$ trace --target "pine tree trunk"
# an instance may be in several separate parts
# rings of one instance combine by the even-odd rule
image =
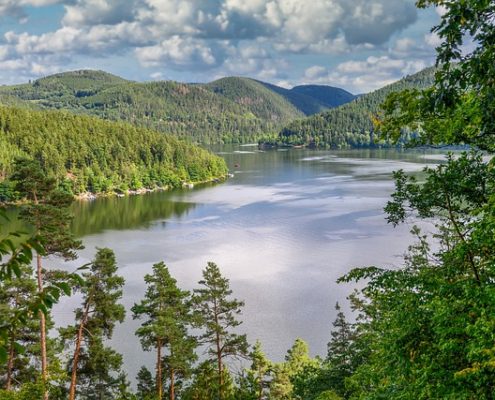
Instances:
[[[156,378],[157,396],[158,400],[162,400],[163,393],[162,380],[162,362],[161,357],[162,343],[161,339],[157,339],[157,355],[156,374]]]
[[[15,338],[13,334],[9,345],[9,351],[7,365],[7,375],[6,379],[5,390],[8,391],[12,390],[12,379],[14,362],[15,354]]]
[[[224,381],[223,376],[222,353],[221,346],[221,342],[219,333],[217,328],[215,335],[215,339],[217,358],[217,365],[219,377],[219,400],[223,400],[224,397],[223,388]],[[218,324],[219,326],[217,308],[216,304],[214,305],[215,309],[214,311],[215,315],[215,323],[218,328]]]
[[[217,364],[219,376],[219,400],[223,400],[224,396],[223,395],[223,387],[224,383],[223,374],[223,368],[221,355],[219,351],[218,350],[217,357]],[[219,341],[217,338],[217,343],[219,343]],[[219,349],[219,346],[217,346],[217,349]]]
[[[169,400],[175,400],[175,372],[173,368],[170,368],[170,391]]]
[[[76,345],[73,358],[73,362],[71,374],[71,380],[69,396],[69,400],[75,400],[76,389],[77,383],[77,371],[79,358],[81,349],[81,345],[83,337],[83,331],[85,326],[87,322],[89,310],[89,302],[87,302],[81,321],[78,331],[76,339]]]
[[[262,400],[263,396],[263,382],[262,375],[260,370],[258,370],[259,387],[258,388],[258,396],[257,400]]]
[[[46,318],[44,313],[41,311],[39,312],[40,318],[40,336],[41,358],[41,374],[42,380],[44,387],[44,391],[43,400],[48,400],[48,392],[47,387],[48,379],[48,375],[47,371],[48,367],[47,356],[46,333]],[[42,266],[41,256],[37,253],[37,274],[38,292],[42,293],[43,289],[43,285]]]
[[[47,348],[46,341],[46,319],[45,314],[41,311],[39,311],[40,319],[40,336],[41,358],[41,375],[44,388],[43,400],[48,400],[48,388],[47,390],[48,376]],[[43,281],[42,260],[41,255],[37,253],[36,257],[37,261],[37,278],[38,292],[40,295],[43,291]],[[39,205],[36,191],[33,194],[34,205]],[[41,226],[37,225],[36,230],[37,234],[39,234]]]

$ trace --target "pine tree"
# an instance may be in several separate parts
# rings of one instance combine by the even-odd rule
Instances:
[[[346,319],[345,315],[341,310],[339,303],[337,301],[335,308],[338,313],[333,325],[334,328],[331,333],[331,339],[327,346],[328,350],[327,357],[327,361],[331,364],[333,368],[337,368],[342,371],[343,374],[351,374],[351,365],[353,350],[353,345],[355,334],[353,327]]]
[[[194,290],[193,300],[196,312],[205,331],[200,337],[199,340],[208,346],[208,353],[216,363],[216,369],[218,376],[218,395],[220,400],[225,400],[225,394],[224,385],[225,383],[224,358],[234,356],[246,356],[248,352],[248,347],[246,335],[240,335],[232,331],[242,323],[236,317],[241,314],[244,303],[235,299],[230,299],[232,292],[229,286],[229,280],[222,276],[217,265],[209,261],[206,268],[203,272],[203,280],[198,281],[202,287]]]
[[[36,234],[43,239],[44,252],[37,251],[36,258],[36,273],[38,294],[43,297],[45,302],[54,304],[57,300],[52,294],[47,294],[44,290],[47,274],[43,267],[42,256],[60,256],[67,260],[76,259],[75,250],[82,248],[81,242],[74,239],[70,231],[71,216],[69,207],[73,200],[72,196],[57,189],[55,179],[46,176],[41,167],[36,161],[25,159],[18,159],[15,161],[14,172],[10,179],[16,183],[15,187],[18,192],[30,202],[23,209],[20,217],[33,226]],[[48,379],[47,332],[46,309],[39,312],[40,322],[41,375],[43,383],[47,387]],[[71,292],[67,282],[61,282],[61,286],[66,293]],[[43,399],[48,400],[48,391],[46,387]]]
[[[331,339],[327,346],[328,349],[326,361],[328,367],[325,374],[331,388],[341,395],[345,395],[345,387],[344,385],[345,379],[351,376],[356,366],[356,359],[357,357],[355,345],[356,333],[352,325],[346,319],[345,315],[341,310],[339,303],[336,303],[335,308],[337,312],[337,316],[333,324],[334,328],[331,333]]]
[[[146,318],[136,332],[141,341],[144,350],[148,351],[152,349],[156,349],[156,395],[159,400],[163,399],[163,384],[164,380],[163,365],[168,371],[169,399],[174,400],[176,396],[176,378],[182,376],[187,376],[191,373],[192,364],[196,358],[195,352],[196,340],[188,333],[188,329],[192,322],[192,316],[189,303],[189,292],[184,291],[177,287],[177,281],[171,276],[164,262],[153,265],[153,273],[145,276],[145,281],[147,285],[147,289],[144,299],[132,307],[133,317],[139,319]],[[167,354],[162,354],[165,348]]]
[[[290,371],[285,363],[278,363],[273,368],[273,378],[270,383],[269,400],[292,400],[293,386],[290,377]]]
[[[181,400],[218,400],[220,390],[218,377],[218,373],[214,365],[208,360],[203,362],[195,369],[192,381],[181,396]],[[222,385],[222,394],[224,399],[233,400],[240,400],[238,396],[236,396],[234,385],[231,375],[227,369],[224,373],[224,377]]]
[[[316,388],[317,377],[318,373],[321,369],[321,360],[318,358],[311,358],[308,344],[300,338],[295,340],[293,345],[288,351],[285,360],[284,366],[290,380],[292,389],[292,397],[296,399],[302,399],[311,398]]]
[[[16,279],[0,281],[0,324],[6,328],[7,334],[7,357],[6,364],[0,363],[0,385],[7,391],[15,390],[18,382],[26,382],[31,380],[37,374],[31,362],[32,356],[39,339],[37,333],[39,329],[38,324],[30,318],[18,318],[21,312],[28,309],[32,303],[35,297],[37,288],[35,280],[31,278],[32,272],[32,268],[27,266],[21,266],[21,276]]]
[[[156,400],[156,382],[153,377],[150,371],[146,367],[142,366],[138,373],[136,377],[137,385],[137,397],[141,400]]]
[[[243,399],[262,400],[267,398],[271,378],[272,366],[271,362],[264,353],[261,347],[261,342],[257,340],[249,356],[251,363],[250,368],[245,371],[246,375],[242,380],[241,390],[244,392]]]
[[[105,393],[112,393],[107,386],[116,386],[118,382],[112,375],[114,371],[119,375],[117,379],[122,375],[120,370],[123,358],[113,350],[104,346],[104,340],[111,339],[116,323],[124,321],[125,311],[123,306],[118,303],[122,296],[122,288],[124,284],[124,279],[116,274],[117,270],[115,256],[112,250],[103,248],[98,250],[88,272],[82,274],[85,280],[81,290],[83,298],[82,307],[76,310],[76,325],[61,330],[62,336],[66,338],[72,338],[75,342],[75,347],[70,369],[71,375],[71,380],[69,392],[69,399],[74,400],[76,395],[78,374],[81,374],[88,393],[101,393],[101,386],[105,386]]]

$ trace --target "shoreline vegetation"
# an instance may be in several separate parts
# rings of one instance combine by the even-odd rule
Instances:
[[[230,172],[228,174],[218,177],[212,178],[208,180],[199,181],[195,182],[183,182],[180,187],[164,186],[152,188],[142,188],[134,190],[128,190],[124,192],[118,192],[116,191],[101,193],[84,192],[74,196],[76,201],[89,201],[104,197],[122,197],[139,195],[143,195],[156,192],[164,191],[168,191],[181,188],[184,189],[192,189],[205,184],[222,183],[226,181],[233,176]]]

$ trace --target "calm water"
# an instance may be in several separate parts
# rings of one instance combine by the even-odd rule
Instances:
[[[261,340],[268,355],[275,360],[281,360],[295,338],[300,337],[309,342],[313,354],[325,354],[332,322],[335,317],[334,305],[338,301],[347,309],[346,298],[353,286],[336,284],[336,279],[357,266],[398,264],[411,239],[408,226],[394,228],[386,224],[382,210],[393,188],[390,172],[400,168],[412,172],[421,170],[425,163],[435,163],[438,156],[390,151],[320,151],[300,150],[257,152],[256,147],[243,146],[217,149],[226,160],[235,176],[223,184],[183,191],[155,193],[142,196],[103,199],[76,204],[75,232],[83,239],[86,248],[74,266],[90,261],[96,247],[110,247],[116,252],[120,273],[126,278],[125,303],[128,308],[144,294],[143,276],[150,271],[153,263],[164,260],[183,288],[194,289],[208,260],[216,262],[230,281],[236,297],[245,300],[242,328],[252,343],[257,339]],[[143,363],[152,365],[154,354],[141,352],[139,344],[133,334],[137,324],[131,319],[117,329],[113,343],[124,354],[131,378]],[[78,304],[77,298],[65,301],[55,309],[56,320],[61,324],[74,320],[70,310]]]

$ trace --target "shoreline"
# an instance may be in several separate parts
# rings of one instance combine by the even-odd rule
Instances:
[[[143,188],[135,190],[128,190],[124,193],[114,192],[116,191],[96,193],[90,192],[84,192],[73,196],[75,201],[92,201],[99,198],[110,197],[123,197],[139,195],[162,191],[168,191],[176,189],[192,189],[199,185],[211,183],[222,183],[235,175],[229,172],[225,175],[207,180],[194,182],[182,182],[180,187],[167,186],[151,188]],[[0,208],[15,206],[18,206],[29,203],[29,202],[24,199],[23,200],[0,202]]]
[[[102,193],[85,192],[75,195],[74,196],[75,201],[91,201],[95,200],[99,198],[108,197],[125,197],[129,196],[142,195],[150,193],[164,191],[168,191],[176,189],[192,189],[199,185],[211,183],[223,183],[228,179],[234,177],[230,172],[225,175],[218,177],[202,181],[192,182],[183,182],[180,187],[167,186],[163,186],[152,188],[142,188],[135,190],[128,190],[124,192],[100,192]]]

